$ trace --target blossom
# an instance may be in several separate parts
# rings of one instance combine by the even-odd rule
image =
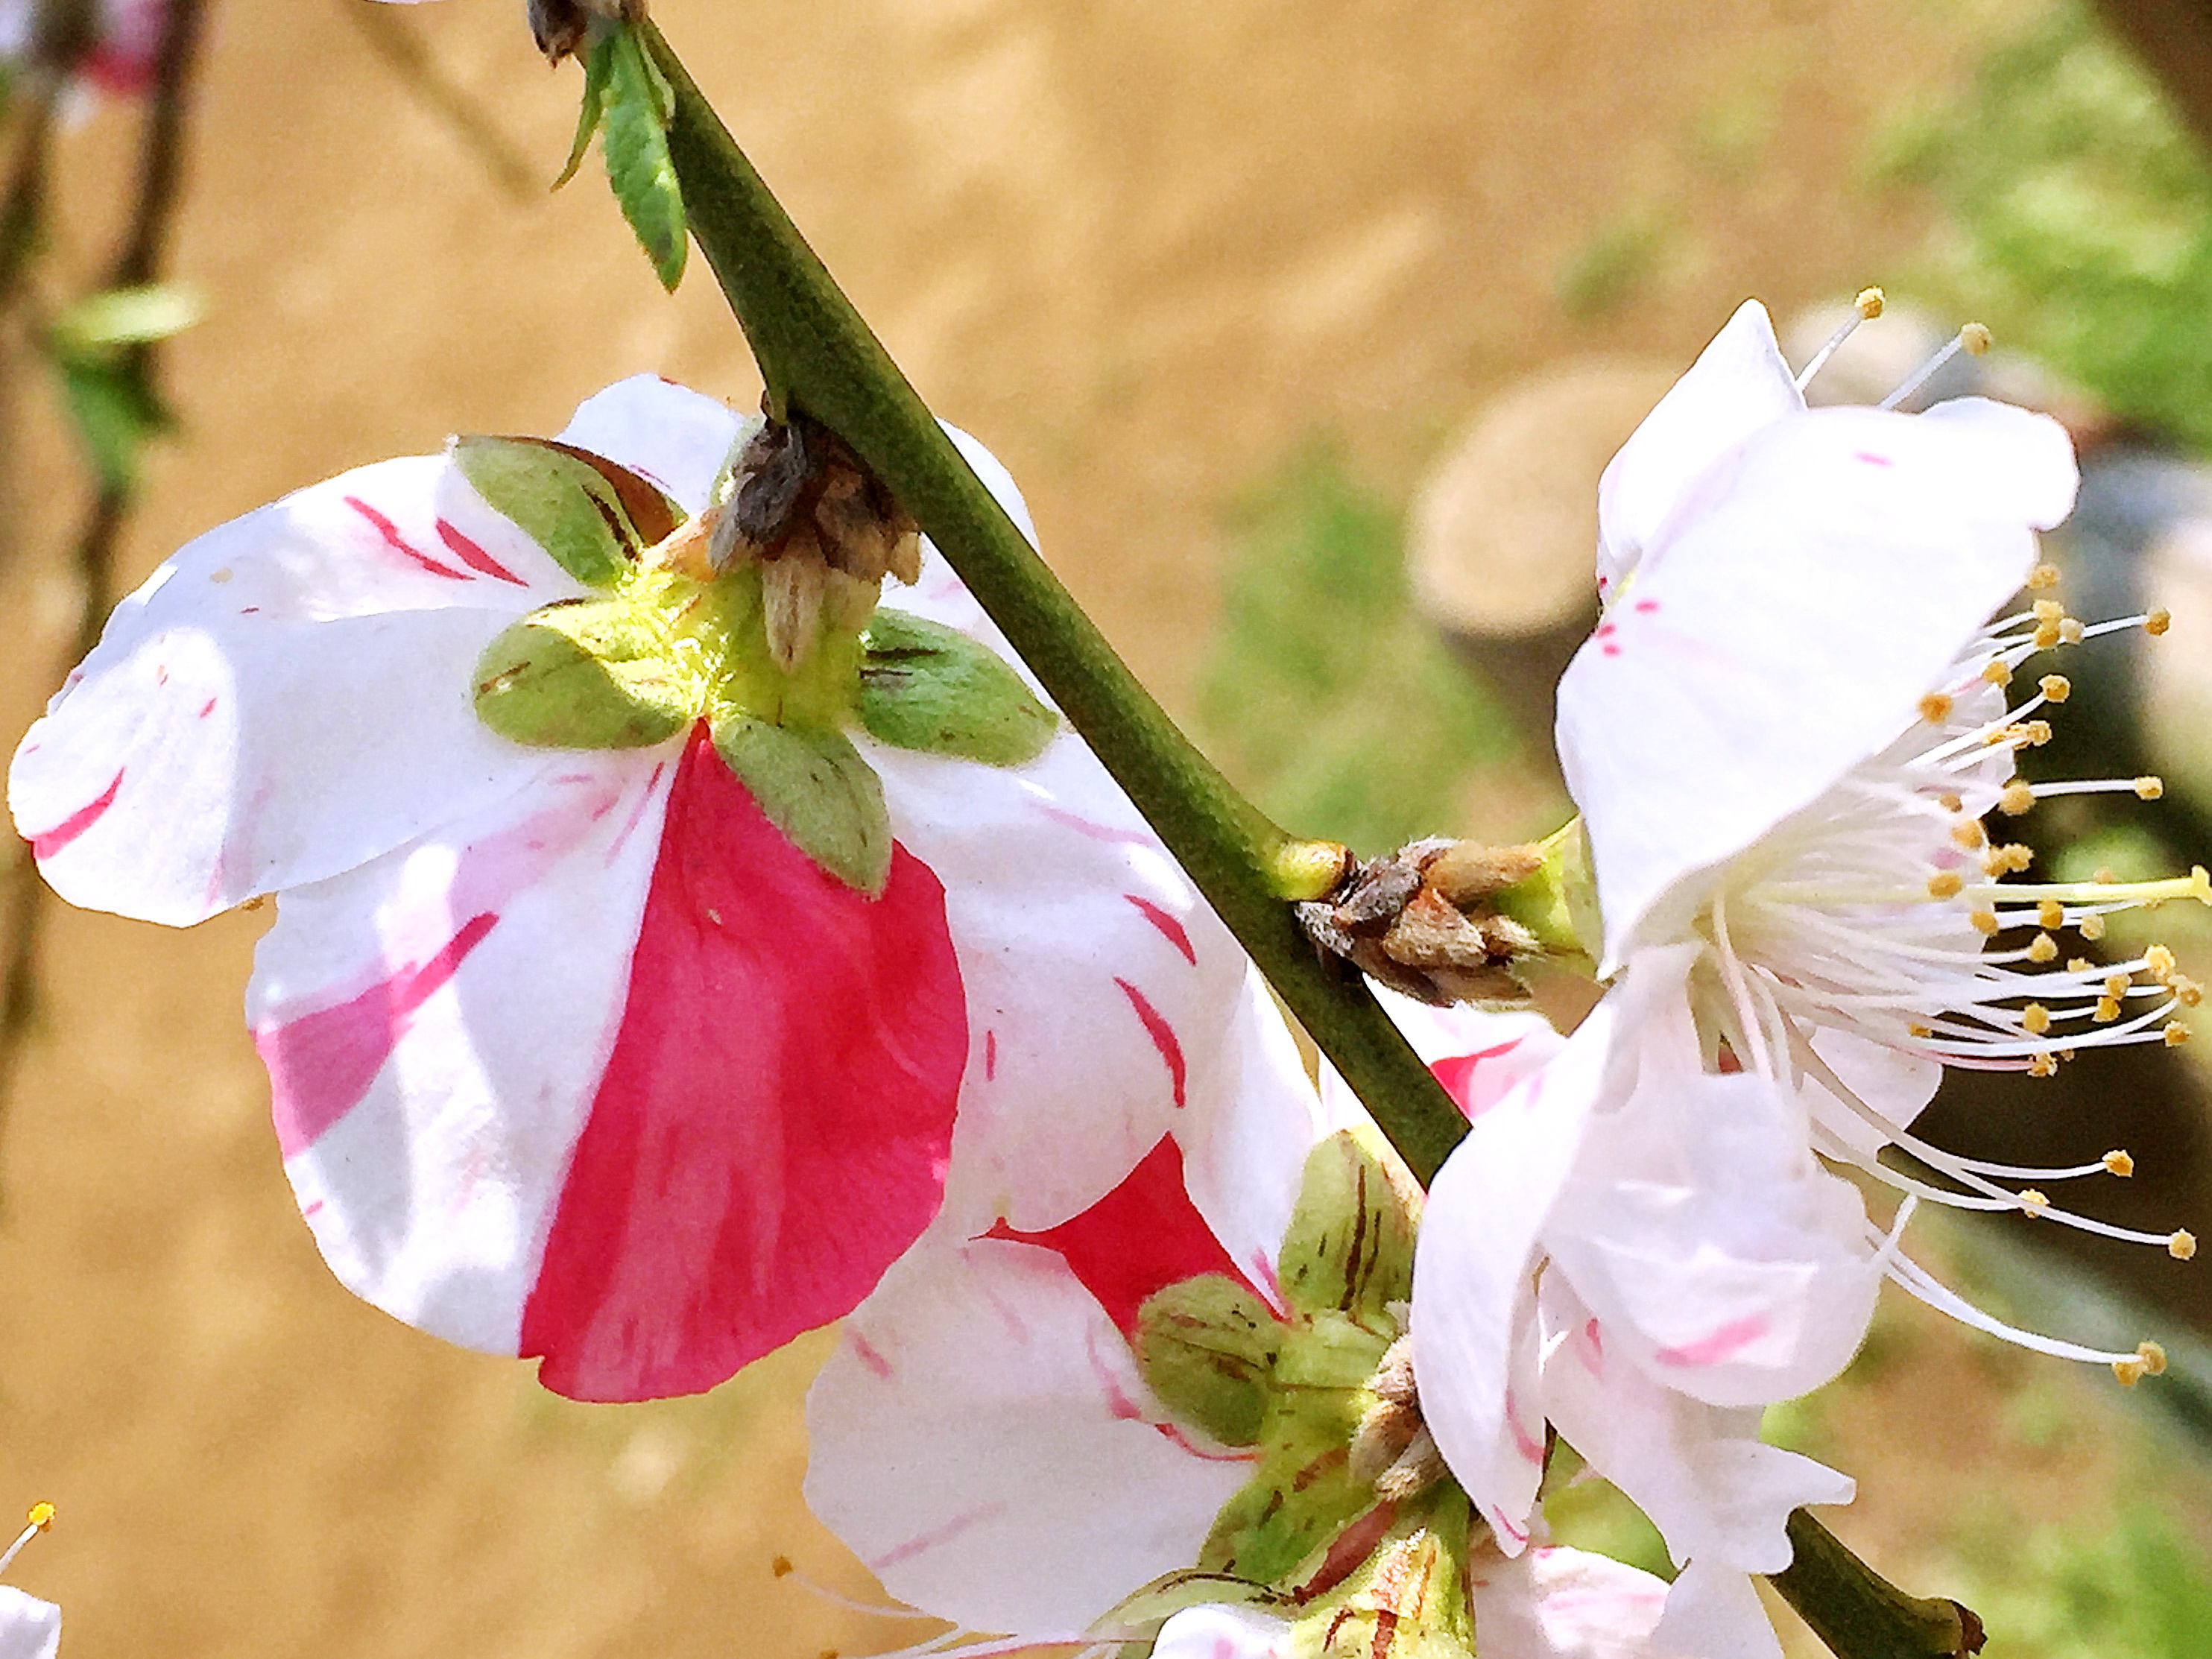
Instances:
[[[1410,1395],[1393,1385],[1418,1191],[1389,1164],[1348,1096],[1317,1103],[1277,1018],[1253,1022],[1243,1088],[1188,1111],[1109,1196],[1046,1233],[1026,1233],[948,1213],[854,1312],[809,1395],[809,1504],[903,1602],[984,1637],[928,1650],[980,1656],[1042,1644],[1112,1644],[1150,1639],[1164,1659],[1473,1650],[1492,1659],[1637,1659],[1666,1598],[1661,1581],[1604,1558],[1543,1547],[1509,1559],[1470,1527],[1467,1498],[1435,1469]]]
[[[0,1659],[55,1659],[59,1642],[61,1619],[59,1607],[9,1586],[0,1585]],[[4,1550],[0,1550],[0,1571],[4,1571],[29,1540],[51,1524],[53,1512],[50,1504],[33,1505],[24,1528]]]
[[[879,742],[852,722],[911,690],[936,721],[914,742],[983,742],[928,672],[949,661],[957,689],[1028,700],[994,629],[933,551],[902,605],[866,621],[901,648],[880,661],[836,604],[818,612],[813,654],[786,673],[763,635],[763,568],[695,581],[656,560],[696,555],[724,463],[748,428],[718,402],[643,376],[588,399],[553,448],[520,441],[459,441],[446,456],[382,461],[303,490],[190,543],[125,601],[15,757],[10,805],[50,884],[73,902],[180,926],[274,892],[246,1000],[289,1176],[325,1260],[357,1293],[416,1326],[488,1352],[542,1356],[544,1383],[578,1398],[625,1399],[706,1389],[793,1335],[846,1313],[952,1196],[1032,1230],[1054,1226],[1107,1191],[1183,1108],[1232,1086],[1245,960],[1091,754],[1038,708],[1018,763],[991,765]],[[1018,493],[980,445],[954,438],[1025,530]]]

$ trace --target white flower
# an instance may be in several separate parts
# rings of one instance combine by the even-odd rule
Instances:
[[[793,843],[716,747],[732,692],[708,672],[667,684],[683,700],[659,736],[629,746],[556,748],[509,740],[480,718],[479,657],[528,617],[573,617],[623,604],[696,656],[720,577],[687,585],[608,539],[623,503],[578,493],[603,568],[546,528],[544,545],[486,502],[453,456],[384,461],[304,490],[196,539],[130,597],[15,757],[9,803],[50,883],[71,902],[181,926],[271,891],[279,896],[247,995],[289,1176],[325,1259],[356,1292],[422,1328],[488,1352],[543,1355],[547,1385],[584,1398],[621,1399],[707,1389],[790,1336],[848,1312],[941,1206],[1042,1230],[1095,1201],[1189,1103],[1235,1086],[1245,959],[1086,748],[1063,730],[1024,765],[989,766],[830,731],[818,739],[889,814],[878,891],[830,874]],[[561,438],[603,461],[648,517],[700,513],[744,423],[714,400],[641,376],[586,402]],[[975,603],[933,552],[901,611],[1005,650]],[[1010,478],[977,444],[955,436],[1019,523],[1028,520]],[[794,686],[761,665],[757,597],[750,672]],[[501,502],[530,517],[545,501],[522,490]],[[693,608],[659,615],[664,589]],[[566,462],[593,489],[603,472]]]
[[[58,1607],[11,1587],[0,1584],[0,1659],[55,1659],[59,1645],[61,1615]],[[0,1551],[0,1572],[4,1572],[29,1540],[51,1524],[53,1511],[50,1504],[40,1504],[33,1507],[26,1526],[4,1551]]]

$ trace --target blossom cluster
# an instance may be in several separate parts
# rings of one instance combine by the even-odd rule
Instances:
[[[1534,1014],[1387,1003],[1470,1126],[1425,1194],[1331,1072],[1315,1087],[1250,963],[947,566],[833,434],[754,420],[651,377],[594,396],[555,441],[457,438],[444,454],[364,466],[204,535],[127,599],[15,757],[9,805],[49,883],[73,902],[180,926],[274,894],[246,1003],[301,1212],[337,1277],[399,1319],[487,1352],[538,1357],[548,1388],[606,1401],[707,1389],[803,1330],[846,1321],[811,1396],[809,1501],[899,1599],[976,1635],[939,1653],[1062,1644],[1182,1655],[1772,1656],[1753,1577],[1789,1565],[1790,1512],[1851,1498],[1848,1477],[1759,1441],[1759,1411],[1835,1376],[1863,1340],[1883,1279],[1999,1331],[1903,1253],[1913,1205],[1932,1200],[2101,1227],[2020,1182],[2125,1170],[2119,1152],[2077,1169],[2026,1171],[1938,1151],[1910,1133],[1946,1063],[2048,1072],[2085,1045],[2182,1040],[2196,989],[2164,951],[2098,960],[2106,915],[2212,886],[2021,884],[2030,854],[1990,831],[2051,792],[2148,783],[2027,784],[2013,770],[2066,681],[2012,697],[2023,664],[2091,633],[2045,594],[2036,538],[2069,513],[2076,477],[2066,434],[2042,416],[1971,398],[1925,412],[1808,408],[1761,309],[1747,304],[1617,457],[1601,488],[1601,623],[1560,685],[1559,744],[1595,884],[1604,1000],[1570,1036]],[[1547,1540],[1540,1502],[1561,1441],[1651,1516],[1680,1572],[1673,1583]],[[1034,532],[1005,470],[961,433],[952,438],[1024,533]],[[2005,1333],[2135,1377],[2161,1360]],[[1886,1223],[1841,1169],[1902,1189]],[[1895,1146],[1936,1173],[1908,1179],[1878,1160]]]

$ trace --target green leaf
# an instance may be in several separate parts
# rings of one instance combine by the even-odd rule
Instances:
[[[550,188],[558,191],[574,178],[604,119],[615,38],[611,32],[593,46],[585,60],[585,81],[576,129],[568,161]]]
[[[127,495],[136,487],[140,454],[147,441],[167,426],[166,414],[148,392],[142,377],[126,364],[99,356],[62,354],[55,357],[66,407],[102,489]]]
[[[458,469],[489,505],[514,522],[570,574],[587,586],[606,587],[617,580],[647,542],[617,485],[597,466],[562,447],[540,440],[465,434],[453,439],[449,450]]]
[[[847,884],[871,896],[881,893],[888,877],[893,841],[879,779],[847,738],[838,732],[798,730],[730,711],[715,716],[712,731],[718,752],[775,825],[816,864]]]
[[[88,296],[65,309],[53,322],[52,331],[58,346],[66,353],[86,353],[168,339],[198,322],[204,311],[198,295],[187,287],[174,284],[156,284],[112,289]]]
[[[683,731],[695,712],[696,687],[674,661],[653,617],[625,601],[570,600],[550,605],[499,633],[480,655],[473,678],[475,709],[487,727],[513,741],[538,747],[592,749],[640,747],[664,741]]]
[[[998,653],[950,628],[895,610],[876,611],[866,629],[859,700],[860,717],[871,735],[891,746],[948,755],[1000,767],[1021,765],[1041,754],[1058,730],[1058,720]]]
[[[605,50],[608,62],[601,147],[611,184],[624,214],[665,288],[672,293],[682,278],[687,253],[685,209],[668,145],[667,127],[672,108],[672,94],[664,76],[647,59],[632,27],[627,27],[611,32],[593,56]]]
[[[1275,1363],[1283,1328],[1267,1307],[1247,1288],[1222,1274],[1207,1274],[1167,1286],[1146,1298],[1139,1310],[1133,1349],[1145,1381],[1177,1420],[1196,1425],[1225,1446],[1253,1446],[1261,1436],[1267,1403],[1269,1375]]]
[[[1372,1327],[1395,1330],[1387,1304],[1410,1298],[1414,1234],[1419,1215],[1419,1190],[1394,1159],[1389,1162],[1349,1129],[1334,1133],[1315,1147],[1306,1161],[1301,1191],[1278,1259],[1279,1273],[1285,1298],[1294,1310],[1310,1314],[1340,1311]]]

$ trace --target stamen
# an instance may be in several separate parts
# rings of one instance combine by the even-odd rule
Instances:
[[[2025,585],[2030,591],[2042,591],[2050,589],[2057,586],[2061,578],[2061,574],[2056,566],[2048,562],[2040,562],[2033,568],[2027,579]]]
[[[1918,707],[1923,720],[1930,725],[1941,725],[1950,717],[1954,702],[1950,696],[1941,692],[1930,692],[1921,699]]]
[[[1882,291],[1875,286],[1863,289],[1855,299],[1853,314],[1840,325],[1795,377],[1795,386],[1801,392],[1863,321],[1871,320],[1881,315],[1885,301]]]
[[[0,1552],[0,1571],[4,1571],[30,1540],[50,1528],[55,1516],[54,1506],[51,1503],[41,1502],[33,1504],[27,1513],[26,1526],[3,1552]]]
[[[1910,1259],[1899,1255],[1891,1264],[1889,1277],[1915,1297],[1972,1327],[2023,1347],[2053,1357],[2112,1365],[2142,1363],[2142,1354],[2105,1352],[2031,1333],[2003,1323],[1961,1298]]]
[[[2177,1230],[2167,1241],[2168,1254],[2175,1260],[2186,1261],[2192,1259],[2197,1251],[2197,1242],[2193,1235],[2186,1230]]]
[[[2070,682],[2063,676],[2052,674],[2043,677],[2039,684],[2041,694],[2049,702],[2058,703],[2065,702],[2070,696]]]
[[[1968,323],[1876,406],[1882,410],[1892,410],[1925,385],[1962,349],[1977,357],[1988,351],[1992,340],[1989,329],[1977,323]]]
[[[2135,1355],[2113,1362],[2112,1369],[2123,1386],[2131,1388],[2145,1376],[2162,1375],[2167,1365],[2167,1358],[2161,1346],[2154,1341],[2147,1340],[2139,1345]]]
[[[2130,1154],[2120,1148],[2106,1152],[2101,1161],[2101,1166],[2116,1176],[2129,1177],[2134,1174],[2134,1161]]]
[[[2154,637],[2162,635],[2168,631],[2171,625],[2171,613],[2163,607],[2152,610],[2141,620],[2145,633]]]

